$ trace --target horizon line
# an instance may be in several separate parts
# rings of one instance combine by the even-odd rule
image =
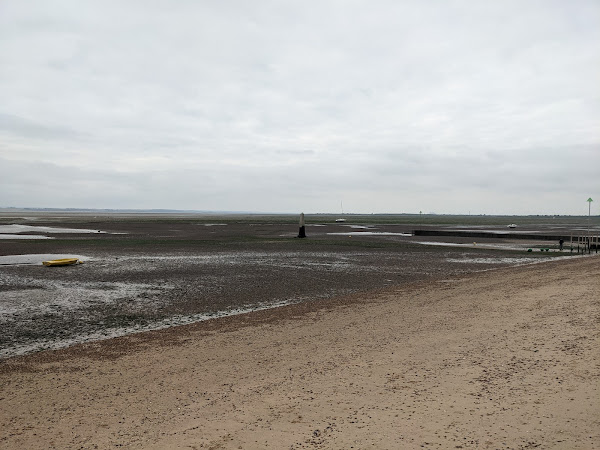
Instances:
[[[63,208],[59,207],[10,207],[0,207],[0,212],[18,211],[57,212],[103,212],[126,213],[151,213],[166,214],[170,213],[189,214],[215,214],[234,215],[238,214],[253,215],[299,215],[301,212],[284,212],[250,211],[212,210],[178,209],[158,208],[87,208],[67,207]],[[581,214],[532,214],[496,213],[492,214],[488,213],[446,213],[430,212],[426,213],[414,212],[382,212],[374,213],[346,212],[341,214],[337,212],[311,212],[303,214],[310,215],[353,216],[396,215],[429,216],[480,216],[517,217],[521,216],[525,217],[530,216],[589,217],[589,215]],[[596,215],[593,217],[599,217],[600,215]]]

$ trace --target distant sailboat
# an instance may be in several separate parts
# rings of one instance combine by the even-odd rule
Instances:
[[[336,222],[344,222],[347,220],[343,218],[339,218],[334,221]],[[341,201],[341,211],[342,217],[344,213],[343,210],[343,201]]]

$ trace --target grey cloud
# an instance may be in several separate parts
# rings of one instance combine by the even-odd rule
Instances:
[[[99,203],[126,207],[173,201],[182,208],[284,210],[302,206],[307,212],[334,209],[344,194],[352,198],[353,208],[414,208],[447,212],[446,207],[460,209],[460,197],[473,207],[486,208],[484,196],[498,198],[497,208],[516,213],[512,193],[519,190],[530,196],[559,192],[575,196],[582,190],[598,191],[590,168],[598,163],[600,96],[597,80],[600,6],[594,1],[487,2],[453,1],[433,4],[418,1],[334,2],[162,2],[21,2],[5,1],[0,21],[0,92],[0,132],[7,138],[0,146],[0,154],[20,172],[37,172],[47,163],[52,173],[69,173],[81,182],[77,193],[64,194],[63,202]],[[37,203],[34,188],[27,195],[4,196],[8,205]],[[104,183],[118,188],[99,192]],[[9,183],[0,179],[0,190]],[[305,185],[305,195],[296,193]]]
[[[15,135],[24,137],[30,139],[52,139],[56,140],[65,139],[79,139],[84,138],[85,134],[73,129],[66,127],[52,124],[48,125],[9,114],[0,113],[0,133]]]

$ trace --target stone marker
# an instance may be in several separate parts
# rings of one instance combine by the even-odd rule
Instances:
[[[304,213],[301,213],[300,215],[299,230],[298,238],[304,238],[306,237],[305,228]]]

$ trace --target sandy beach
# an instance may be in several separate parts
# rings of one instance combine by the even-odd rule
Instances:
[[[305,303],[20,357],[0,362],[0,449],[84,448],[295,449],[303,448],[360,449],[436,448],[585,449],[600,448],[600,367],[599,362],[600,260],[595,256],[480,272],[317,302]]]

